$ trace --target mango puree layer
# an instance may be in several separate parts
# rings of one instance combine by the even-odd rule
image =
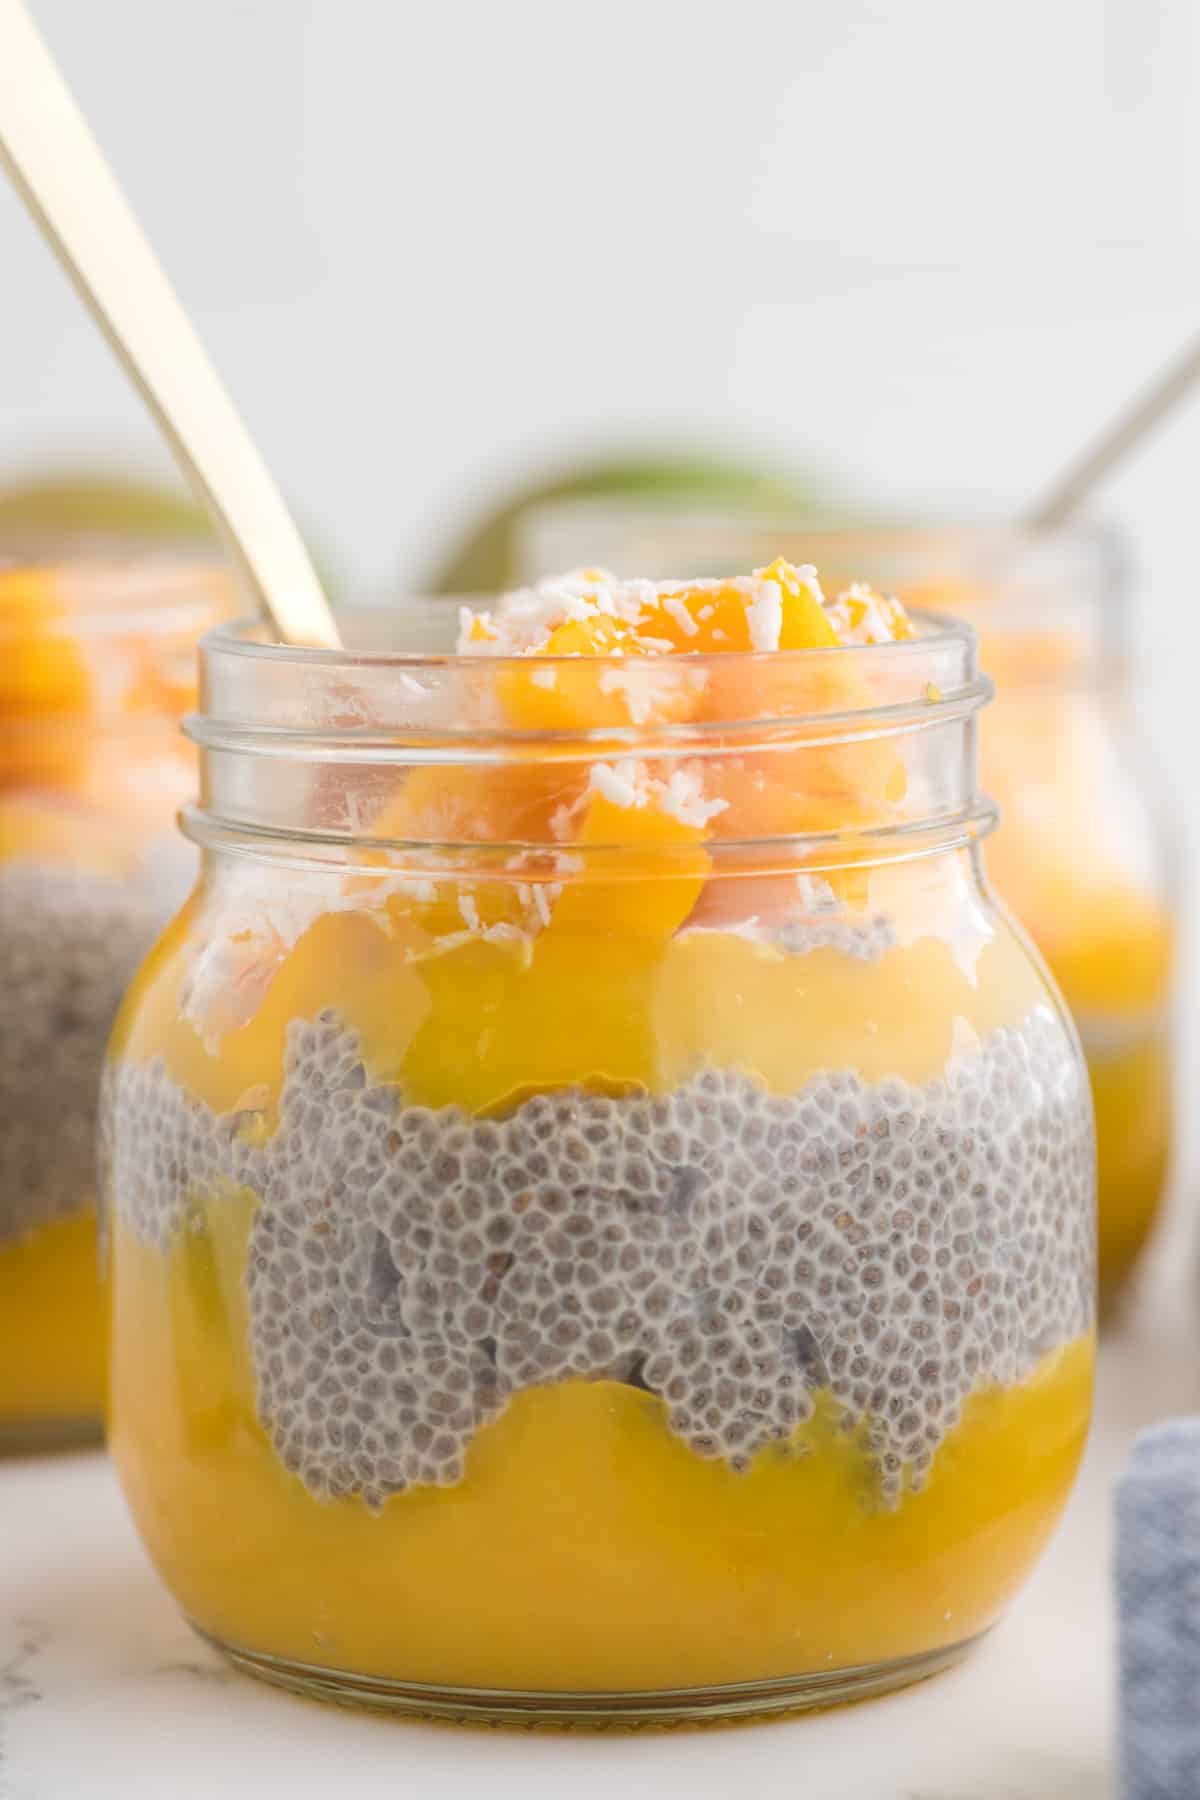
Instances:
[[[704,1686],[883,1661],[968,1638],[988,1625],[1023,1580],[1065,1502],[1086,1434],[1093,1360],[1090,1336],[1054,1350],[1018,1385],[977,1391],[936,1456],[928,1487],[889,1510],[880,1505],[859,1435],[841,1431],[828,1395],[788,1443],[763,1451],[744,1475],[699,1458],[669,1432],[657,1397],[610,1381],[525,1389],[471,1443],[465,1479],[453,1488],[408,1490],[373,1514],[359,1501],[318,1502],[280,1463],[257,1420],[249,1344],[244,1259],[255,1199],[246,1192],[201,1203],[165,1258],[121,1226],[115,1232],[112,1445],[140,1529],[163,1576],[193,1621],[222,1641],[270,1656],[405,1681],[567,1691]],[[282,958],[249,1019],[209,1043],[182,1015],[194,908],[165,936],[124,1009],[113,1054],[144,1062],[162,1056],[177,1083],[218,1111],[252,1100],[271,1129],[288,1022],[333,1006],[361,1035],[371,1080],[399,1082],[409,1100],[496,1110],[530,1089],[579,1082],[666,1092],[706,1062],[753,1071],[773,1092],[791,1092],[822,1067],[929,1081],[954,1053],[1048,1001],[1022,946],[1001,930],[967,962],[943,938],[922,936],[868,964],[824,948],[793,957],[731,932],[625,933],[605,949],[586,918],[541,933],[529,954],[478,940],[412,960],[413,904],[393,900],[385,917],[325,912]]]

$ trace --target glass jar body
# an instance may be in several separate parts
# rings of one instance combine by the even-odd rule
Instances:
[[[1032,1565],[1064,1502],[1086,1434],[1092,1367],[1092,1136],[1079,1046],[1039,965],[984,893],[976,851],[962,848],[824,878],[778,864],[772,880],[808,884],[808,913],[763,933],[763,887],[734,872],[696,925],[696,877],[641,848],[624,861],[486,877],[306,866],[210,852],[202,887],[141,972],[114,1035],[103,1109],[114,1307],[112,1446],[137,1522],[159,1570],[193,1623],[248,1666],[286,1684],[436,1712],[626,1720],[823,1703],[888,1688],[949,1660],[993,1621]]]
[[[5,996],[0,1051],[0,1444],[24,1446],[95,1436],[101,1428],[105,1388],[104,1311],[98,1272],[94,1138],[103,1053],[122,993],[194,878],[195,858],[176,832],[175,813],[195,790],[195,757],[177,729],[177,708],[195,693],[190,661],[196,635],[221,609],[192,585],[177,573],[161,577],[162,613],[147,605],[141,586],[108,570],[0,569],[0,981]]]

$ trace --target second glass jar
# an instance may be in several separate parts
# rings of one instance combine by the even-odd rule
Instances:
[[[175,813],[195,789],[195,756],[178,729],[179,713],[195,701],[195,640],[228,607],[227,579],[216,565],[110,549],[60,560],[0,562],[0,982],[5,1003],[0,1025],[0,1446],[28,1447],[100,1434],[105,1387],[104,1322],[98,1270],[94,1173],[96,1110],[105,1046],[124,988],[194,878],[195,858],[175,830]]]

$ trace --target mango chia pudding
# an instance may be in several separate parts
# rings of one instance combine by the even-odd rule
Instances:
[[[204,877],[132,987],[112,1041],[100,1126],[113,1291],[112,1445],[138,1524],[164,1578],[195,1625],[251,1671],[310,1691],[453,1715],[631,1720],[823,1703],[894,1687],[954,1660],[996,1617],[1033,1563],[1064,1504],[1087,1430],[1093,1349],[1094,1149],[1088,1085],[1075,1038],[1042,968],[986,894],[977,844],[992,815],[974,788],[974,716],[987,695],[968,630],[862,589],[826,600],[813,570],[780,562],[736,581],[650,584],[585,571],[453,616],[435,605],[344,616],[344,654],[272,646],[255,624],[218,629],[203,645],[202,789],[186,829],[204,847]]]
[[[1154,791],[1121,719],[1122,706],[1109,686],[1093,694],[1080,681],[1080,645],[1050,635],[1034,645],[1015,639],[990,658],[1002,695],[982,748],[983,769],[1006,822],[988,859],[999,891],[1033,935],[1071,1009],[1083,1044],[1092,1086],[1098,1143],[1098,1266],[1105,1296],[1118,1295],[1146,1248],[1166,1201],[1173,1130],[1174,1026],[1177,959],[1176,903],[1162,818],[1148,796]]]
[[[911,598],[950,607],[975,622],[998,695],[981,732],[981,766],[987,789],[999,804],[1003,824],[989,850],[989,871],[1002,897],[1030,931],[1072,1011],[1086,1055],[1095,1106],[1098,1147],[1098,1265],[1102,1295],[1114,1300],[1128,1281],[1162,1213],[1167,1192],[1172,1134],[1177,917],[1173,830],[1154,768],[1147,766],[1135,719],[1133,686],[1119,609],[1122,570],[1113,541],[1102,531],[1076,529],[1042,543],[983,542],[955,575],[935,572],[946,547],[931,548],[925,579],[910,586]]]
[[[194,787],[194,755],[176,728],[179,711],[194,697],[193,663],[195,638],[220,615],[215,573],[177,562],[131,566],[113,554],[52,564],[0,566],[0,976],[6,1001],[0,1031],[0,1444],[25,1444],[98,1433],[104,1392],[104,1320],[97,1268],[94,1146],[98,1092],[105,1047],[123,991],[191,882],[191,859],[174,831],[174,812]]]

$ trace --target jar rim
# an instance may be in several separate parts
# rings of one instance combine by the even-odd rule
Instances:
[[[967,841],[986,829],[987,807],[975,790],[974,717],[994,689],[976,663],[976,634],[970,624],[930,612],[916,612],[917,637],[896,642],[780,651],[736,651],[619,658],[459,653],[457,601],[440,599],[392,607],[339,610],[344,649],[280,644],[258,618],[218,624],[201,643],[201,709],[184,720],[184,730],[201,751],[201,803],[184,821],[190,836],[211,847],[250,843],[253,855],[294,854],[300,844],[338,856],[376,853],[480,857],[564,849],[553,811],[541,810],[494,833],[482,815],[456,819],[433,812],[407,835],[380,822],[397,777],[458,769],[503,779],[537,766],[564,795],[593,783],[598,765],[607,763],[618,806],[644,775],[677,805],[708,804],[708,772],[763,757],[791,781],[825,780],[827,751],[897,739],[919,772],[903,815],[866,781],[864,812],[851,807],[856,838],[879,823],[894,858],[923,853],[932,844]],[[802,842],[827,859],[847,855],[847,831],[821,819],[766,828],[773,839]],[[582,691],[547,711],[505,684],[558,671],[585,677]],[[623,700],[607,713],[590,701],[619,687]],[[760,828],[749,820],[746,841],[761,864]],[[740,838],[721,839],[721,858],[736,859]],[[674,710],[667,684],[688,703]],[[703,686],[707,704],[689,703]],[[617,685],[598,685],[610,671]]]
[[[922,629],[909,641],[772,651],[690,652],[657,658],[622,659],[619,666],[639,677],[663,672],[681,681],[691,672],[760,673],[838,668],[891,679],[891,692],[859,707],[831,705],[802,712],[775,710],[679,722],[540,729],[467,714],[422,718],[420,703],[444,688],[477,693],[512,675],[575,669],[591,659],[569,656],[500,655],[431,650],[375,641],[381,631],[400,637],[428,623],[431,609],[446,623],[457,623],[458,597],[437,597],[384,606],[338,608],[338,620],[352,646],[337,649],[275,642],[261,618],[221,621],[201,639],[202,710],[184,720],[185,731],[200,747],[283,757],[306,752],[335,760],[410,758],[422,747],[471,745],[479,757],[521,745],[542,749],[577,747],[592,754],[657,746],[666,754],[718,740],[733,729],[765,726],[773,733],[800,732],[810,744],[893,732],[969,716],[991,699],[994,683],[977,668],[977,633],[968,622],[919,607],[910,613]]]
[[[512,671],[531,667],[528,655],[424,650],[366,642],[347,648],[285,643],[267,637],[267,624],[257,616],[247,615],[213,625],[201,640],[201,648],[225,655],[244,656],[276,664],[297,663],[313,668],[335,669],[359,666],[431,667]],[[913,607],[909,616],[928,628],[911,638],[881,643],[754,651],[675,652],[661,663],[709,669],[758,666],[792,667],[876,659],[891,655],[907,661],[937,647],[959,644],[973,658],[979,637],[970,622],[937,609]],[[398,602],[378,599],[369,604],[337,607],[337,623],[373,635],[371,627],[388,618],[406,626],[431,608],[440,611],[477,605],[496,597],[489,595],[408,596]],[[537,655],[537,668],[578,665],[583,659],[578,655]]]

